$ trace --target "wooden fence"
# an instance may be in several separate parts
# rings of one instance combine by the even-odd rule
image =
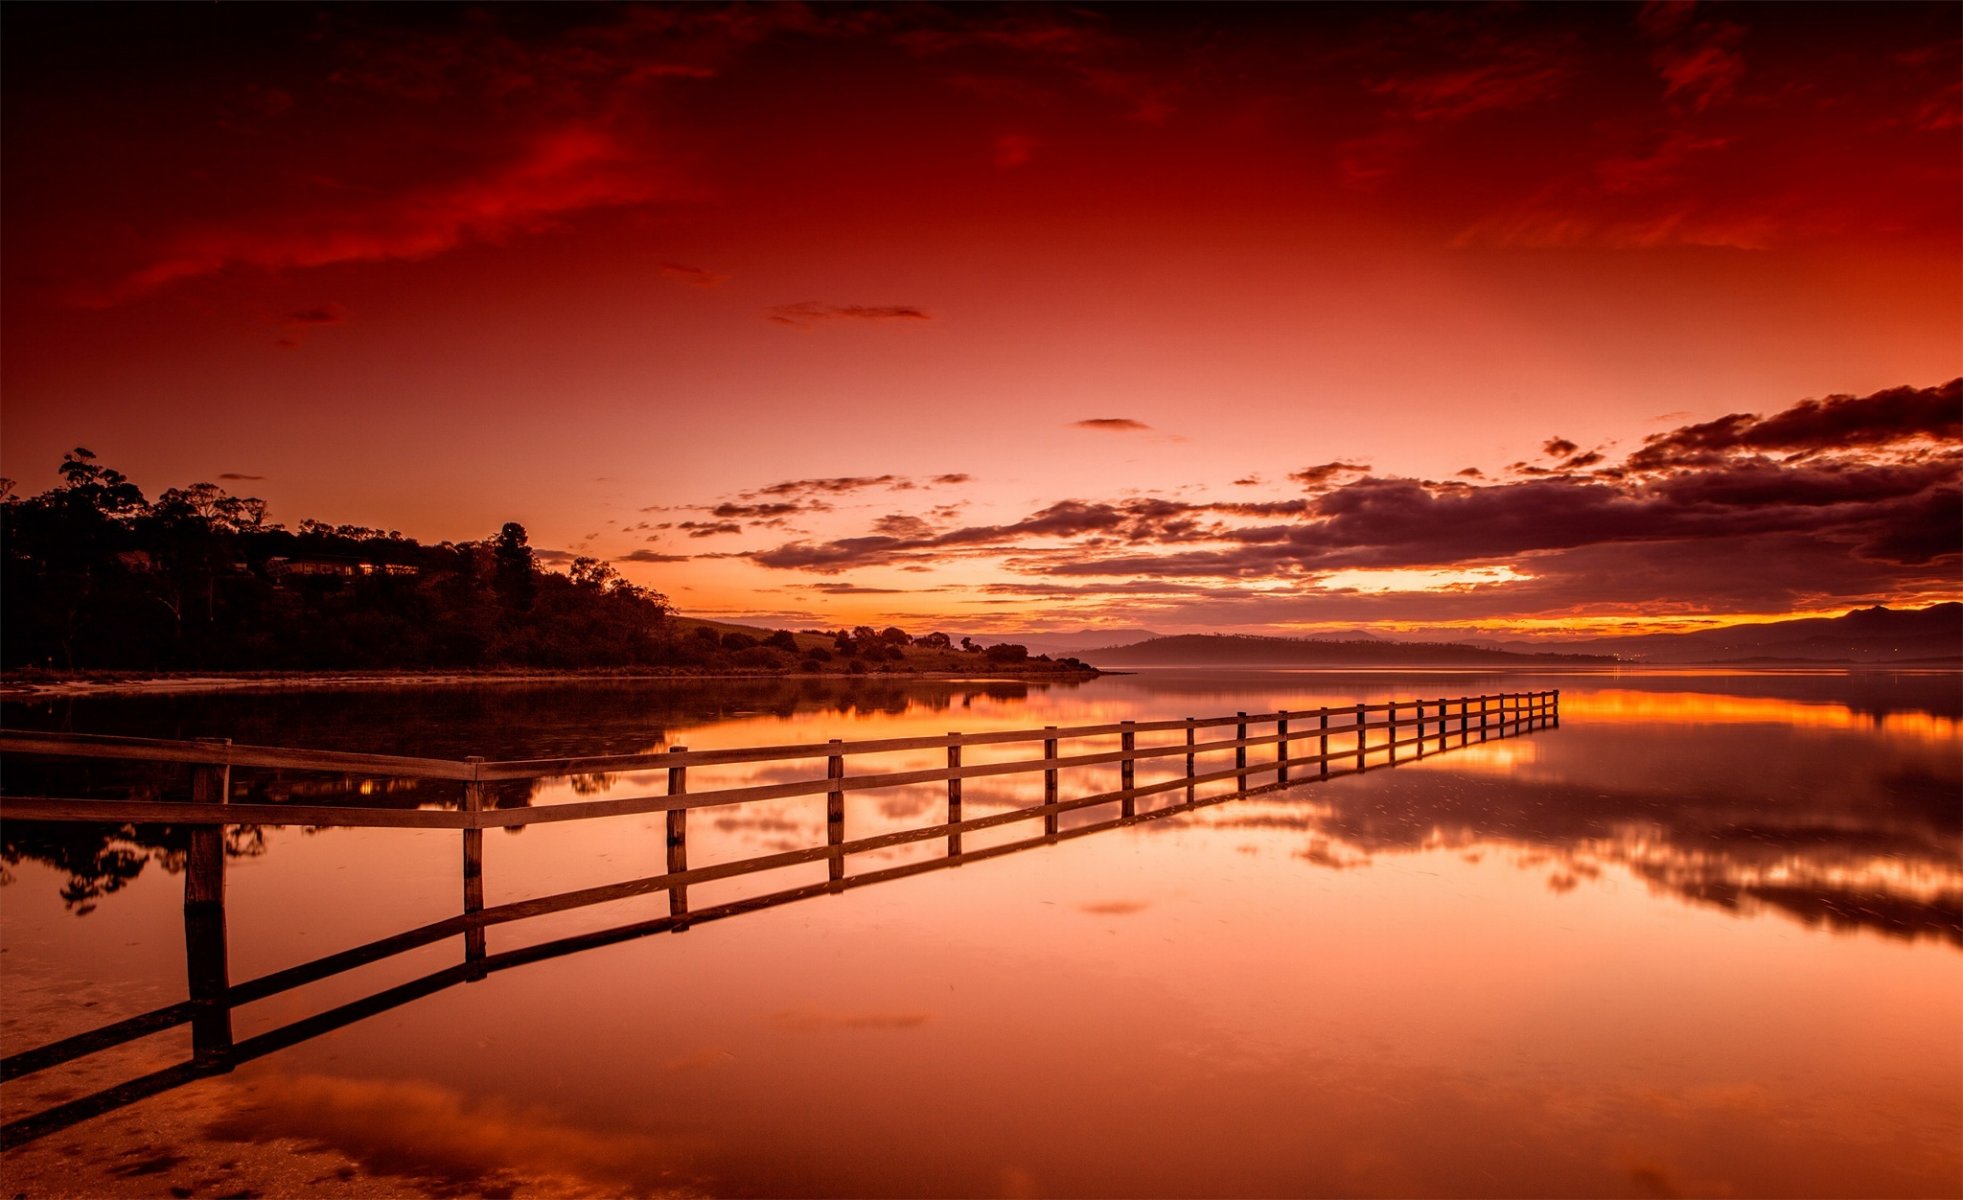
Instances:
[[[1263,790],[1357,773],[1559,724],[1559,692],[1546,691],[1101,725],[703,751],[673,745],[666,752],[503,761],[434,759],[234,745],[225,740],[178,741],[0,730],[0,754],[189,764],[190,794],[186,801],[0,796],[0,817],[11,820],[188,826],[184,903],[188,1000],[0,1060],[2,1082],[167,1029],[190,1024],[194,1054],[189,1062],[0,1127],[0,1147],[8,1147],[431,993],[511,966],[1029,848],[1245,796],[1254,777],[1273,776]],[[460,914],[242,983],[230,982],[224,908],[224,827],[261,825],[454,829],[462,833]],[[483,900],[484,829],[656,813],[665,813],[666,870],[657,875],[487,907]],[[243,1041],[232,1038],[233,1009],[458,935],[464,943],[460,965]],[[687,815],[696,809],[819,794],[826,796],[826,844],[690,868]],[[457,809],[390,809],[340,805],[230,803],[232,768],[262,768],[388,779],[460,781],[463,799]],[[661,892],[667,893],[669,915],[490,955],[485,938],[490,926]],[[492,783],[651,770],[666,771],[663,793],[510,809],[486,805]],[[946,822],[846,840],[844,795],[853,791],[945,783]],[[690,911],[690,885],[823,861],[827,880]],[[1043,773],[1042,804],[964,817],[964,780]],[[780,783],[690,791],[690,768],[787,762],[812,763],[813,777]],[[848,857],[907,844],[945,838],[945,853],[927,860],[847,874]],[[848,774],[851,757],[944,750],[946,767]],[[1065,799],[1061,785],[1064,771],[1111,764],[1119,767],[1119,788]],[[964,851],[965,833],[1041,819],[1042,836]],[[963,748],[1036,743],[1042,757],[963,764]],[[1176,777],[1139,785],[1135,764],[1170,759],[1184,767]],[[1116,804],[1117,816],[1064,830],[1063,813]],[[1115,736],[1119,749],[1065,754],[1065,743]],[[1184,799],[1140,813],[1137,801],[1173,791]],[[1234,789],[1201,797],[1200,786],[1226,781]],[[1202,764],[1202,757],[1230,754],[1233,767]],[[1252,759],[1249,751],[1267,746],[1273,756]]]

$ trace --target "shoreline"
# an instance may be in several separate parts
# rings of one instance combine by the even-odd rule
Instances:
[[[159,695],[257,691],[311,691],[530,684],[705,681],[783,679],[898,680],[1087,680],[1107,673],[1096,669],[1039,671],[980,667],[971,671],[782,672],[765,670],[703,672],[655,668],[438,670],[434,671],[392,670],[309,672],[201,672],[167,673],[110,671],[53,672],[37,671],[12,673],[0,678],[0,701],[27,702],[36,700],[115,695]]]

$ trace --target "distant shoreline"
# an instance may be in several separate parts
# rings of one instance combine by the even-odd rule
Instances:
[[[320,691],[415,687],[443,687],[569,683],[660,682],[789,679],[829,679],[891,682],[921,680],[1083,680],[1110,673],[1093,668],[1040,670],[979,666],[975,670],[906,672],[786,672],[769,670],[694,672],[683,669],[635,668],[578,670],[544,669],[473,670],[429,670],[211,672],[41,671],[10,672],[0,680],[0,700],[13,701],[116,695],[165,695],[257,691]]]

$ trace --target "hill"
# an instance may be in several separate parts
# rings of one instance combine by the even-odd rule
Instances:
[[[1453,643],[1396,643],[1377,640],[1332,640],[1241,635],[1181,635],[1154,639],[1097,652],[1094,659],[1103,667],[1232,665],[1239,666],[1536,666],[1613,665],[1614,658],[1602,655],[1511,652]]]
[[[1948,602],[1921,609],[1895,610],[1879,605],[1831,618],[1811,618],[1746,624],[1682,634],[1662,634],[1574,641],[1556,644],[1502,643],[1503,648],[1515,652],[1531,649],[1613,655],[1637,662],[1661,664],[1772,662],[1938,665],[1963,663],[1963,604]]]

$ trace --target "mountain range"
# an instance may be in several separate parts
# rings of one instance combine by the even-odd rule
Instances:
[[[1142,628],[1017,636],[1034,653],[1083,655],[1099,666],[1235,664],[1244,665],[1548,665],[1623,662],[1665,664],[1786,662],[1963,666],[1963,604],[1948,602],[1921,609],[1897,610],[1878,605],[1831,618],[1808,618],[1737,625],[1688,633],[1627,636],[1549,642],[1476,638],[1463,642],[1396,641],[1361,632],[1295,638],[1213,634],[1161,635]]]

